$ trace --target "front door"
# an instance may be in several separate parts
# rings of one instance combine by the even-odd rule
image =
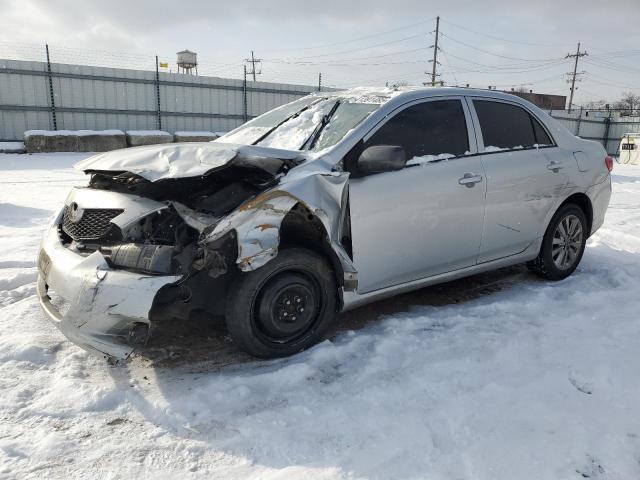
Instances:
[[[361,150],[373,145],[398,145],[404,148],[409,160],[403,170],[359,176],[354,172],[349,191],[353,257],[358,273],[358,293],[364,293],[471,266],[476,263],[480,245],[483,222],[486,181],[480,157],[464,155],[476,147],[467,128],[469,112],[460,99],[425,101],[413,104],[399,111],[359,146]]]

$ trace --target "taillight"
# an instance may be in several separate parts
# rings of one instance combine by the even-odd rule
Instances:
[[[611,172],[613,169],[614,161],[612,157],[607,155],[605,158],[605,164],[609,172]]]

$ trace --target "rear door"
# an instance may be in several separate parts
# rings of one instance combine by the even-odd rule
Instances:
[[[540,121],[529,111],[518,104],[501,100],[476,98],[471,101],[478,139],[478,146],[487,178],[487,190],[484,229],[478,264],[517,254],[523,251],[537,238],[543,234],[546,227],[544,223],[548,213],[557,203],[570,183],[570,170],[575,167],[575,161],[566,157],[566,153],[558,147]]]
[[[460,97],[416,102],[399,110],[378,129],[364,138],[364,144],[356,146],[356,156],[367,147],[374,145],[398,145],[404,147],[409,162],[403,170],[365,175],[357,179],[357,171],[349,183],[352,244],[355,265],[358,271],[358,293],[364,293],[474,265],[478,254],[482,229],[485,191],[484,174],[480,157],[464,154],[476,150],[475,138],[467,126],[470,119],[468,107]]]

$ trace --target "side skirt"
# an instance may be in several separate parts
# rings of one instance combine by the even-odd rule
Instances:
[[[347,311],[367,304],[403,293],[420,289],[429,286],[446,282],[480,273],[526,262],[535,258],[539,253],[541,238],[534,242],[524,251],[516,255],[476,265],[466,268],[450,272],[389,287],[364,294],[359,294],[354,291],[342,293],[343,301],[343,307],[341,311]]]

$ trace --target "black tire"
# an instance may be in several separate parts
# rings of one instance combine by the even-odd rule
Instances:
[[[564,279],[571,275],[575,270],[579,264],[583,255],[587,239],[589,234],[586,216],[582,209],[577,204],[566,204],[559,209],[552,218],[544,235],[539,255],[536,259],[527,263],[528,268],[541,277],[546,279],[555,281]],[[566,255],[568,264],[563,268],[559,268],[557,263],[559,259],[559,255],[555,255],[556,260],[554,262],[554,253],[564,248],[558,247],[557,240],[563,241],[562,234],[558,232],[559,225],[564,221],[563,226],[577,218],[582,233],[579,242],[570,242],[568,243],[576,248],[570,246],[565,249],[564,255]]]
[[[276,257],[263,266],[253,271],[241,274],[231,286],[227,300],[225,317],[227,328],[234,342],[244,351],[259,358],[272,358],[290,355],[301,351],[318,342],[335,317],[337,310],[337,287],[334,274],[325,259],[313,252],[302,248],[288,248],[280,251]]]

